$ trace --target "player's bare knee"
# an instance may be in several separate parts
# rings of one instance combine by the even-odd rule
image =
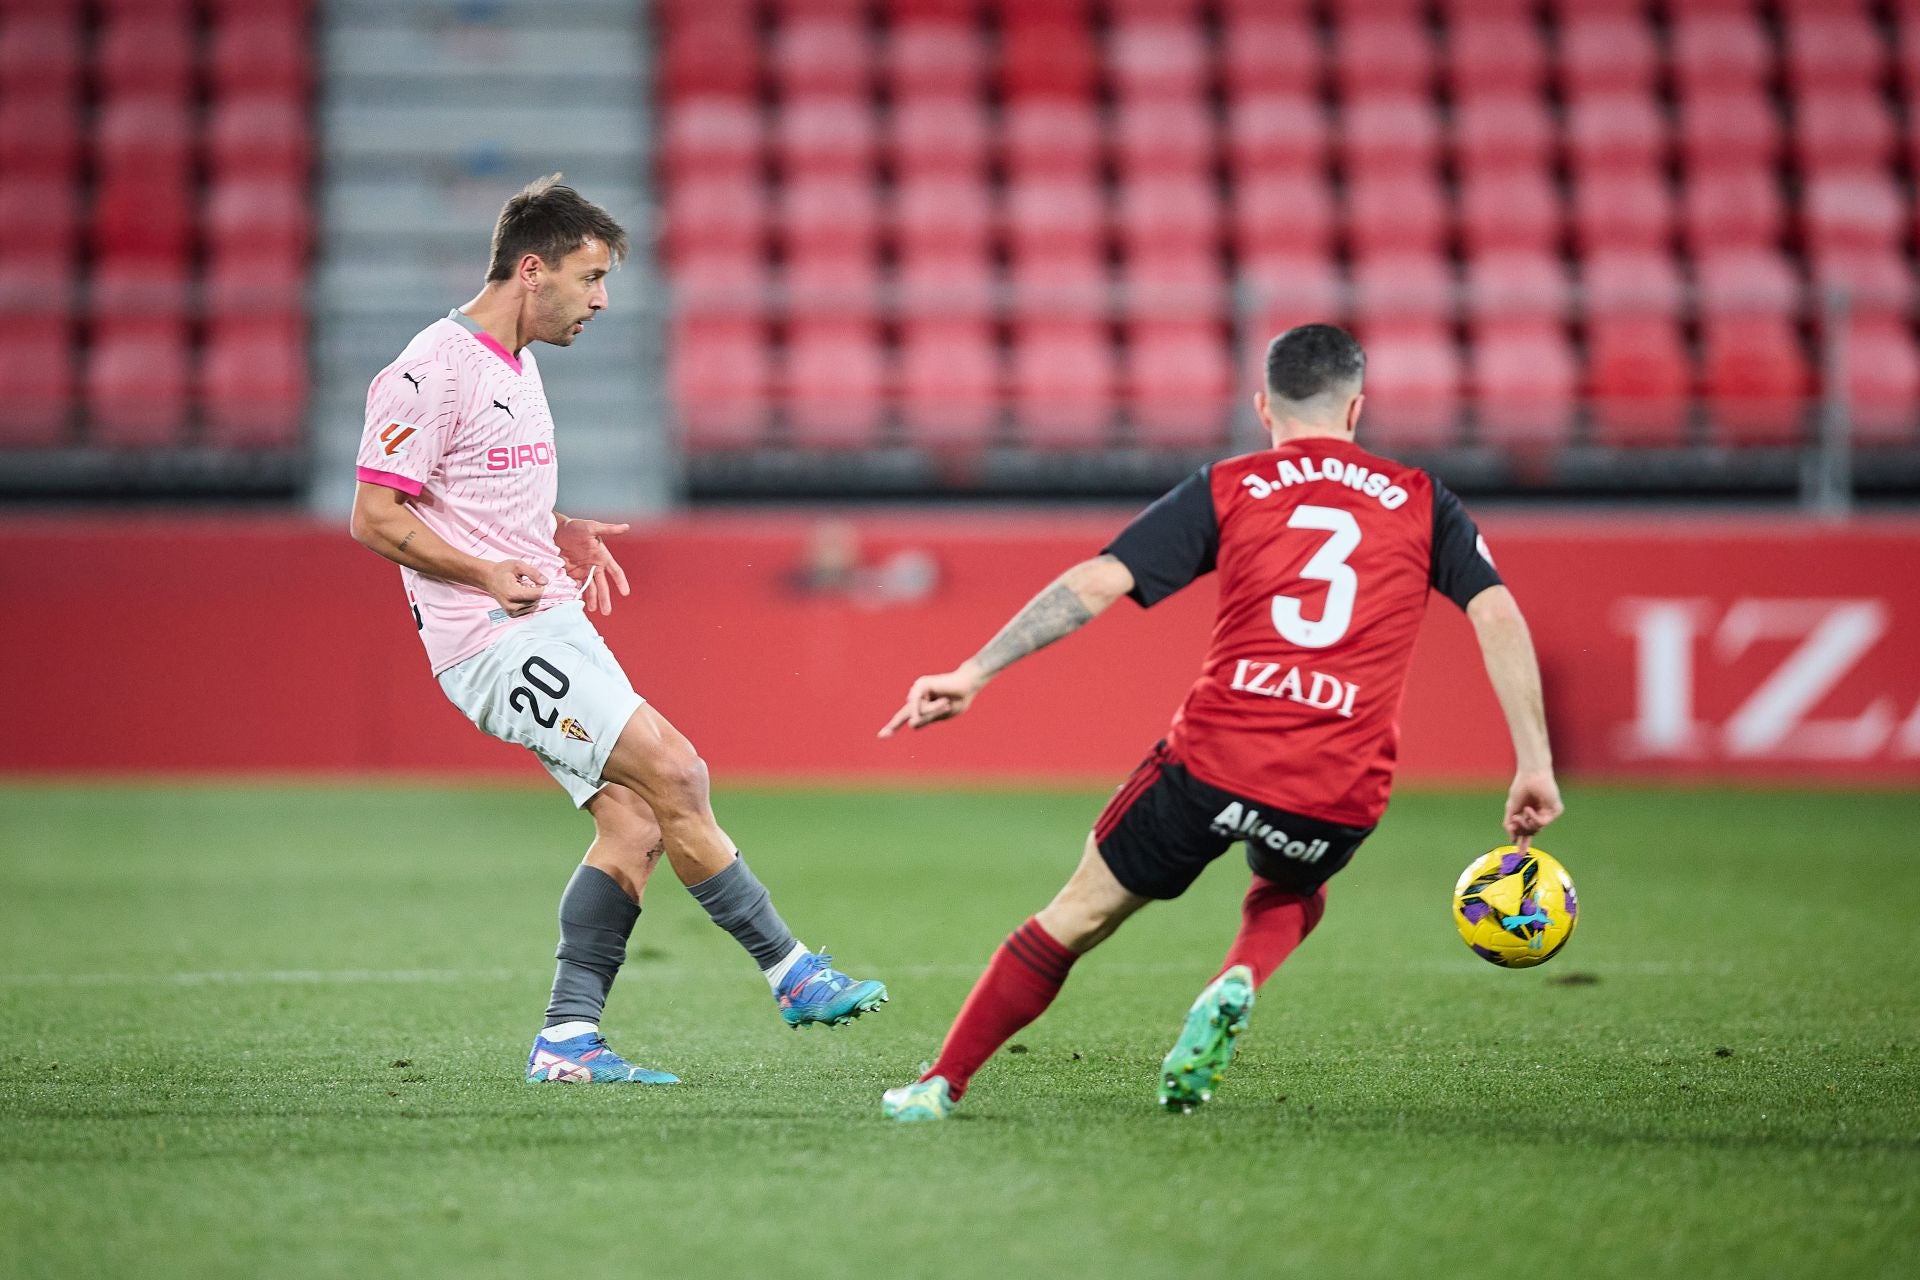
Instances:
[[[661,817],[681,817],[700,814],[708,811],[710,779],[707,764],[695,751],[687,750],[666,750],[656,754],[648,771],[645,794]]]

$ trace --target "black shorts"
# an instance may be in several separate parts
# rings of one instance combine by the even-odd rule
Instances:
[[[1254,873],[1291,891],[1311,892],[1345,866],[1373,828],[1343,826],[1281,811],[1201,782],[1169,754],[1163,740],[1113,796],[1096,823],[1093,834],[1103,858],[1123,887],[1140,896],[1164,900],[1179,897],[1234,841],[1245,841],[1247,863]]]

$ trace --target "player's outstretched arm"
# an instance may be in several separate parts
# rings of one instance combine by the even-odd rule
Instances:
[[[1491,683],[1505,715],[1514,746],[1516,770],[1506,803],[1503,826],[1516,843],[1524,847],[1533,835],[1561,814],[1563,807],[1553,769],[1538,663],[1527,624],[1511,592],[1504,586],[1492,586],[1478,593],[1468,604],[1467,613],[1474,626]]]
[[[993,677],[1019,659],[1081,628],[1134,588],[1132,572],[1114,556],[1104,554],[1072,566],[1026,604],[978,653],[951,672],[920,677],[912,685],[903,707],[878,731],[882,739],[907,726],[916,729],[962,714]]]
[[[489,561],[457,551],[418,519],[408,503],[406,495],[394,489],[361,481],[358,485],[349,528],[355,540],[388,560],[435,578],[474,587],[490,594],[510,616],[522,616],[537,607],[546,580],[535,568],[519,560]]]

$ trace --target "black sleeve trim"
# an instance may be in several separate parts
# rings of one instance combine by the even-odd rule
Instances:
[[[1477,527],[1455,495],[1438,481],[1433,480],[1433,521],[1430,584],[1463,609],[1483,590],[1503,582],[1484,550]]]
[[[1201,468],[1140,513],[1102,550],[1127,565],[1136,583],[1129,595],[1143,607],[1151,607],[1215,568],[1218,545],[1218,524],[1212,496],[1209,466]]]

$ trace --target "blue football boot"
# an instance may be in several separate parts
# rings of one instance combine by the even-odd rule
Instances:
[[[851,1022],[862,1013],[874,1011],[889,998],[885,984],[874,980],[856,980],[831,968],[831,955],[810,952],[798,959],[775,992],[781,1015],[794,1029],[813,1022],[837,1026]]]
[[[633,1065],[614,1053],[600,1033],[591,1032],[563,1040],[551,1041],[541,1035],[536,1038],[528,1061],[526,1079],[530,1083],[560,1082],[567,1083],[622,1083],[668,1085],[681,1083],[676,1075]]]

